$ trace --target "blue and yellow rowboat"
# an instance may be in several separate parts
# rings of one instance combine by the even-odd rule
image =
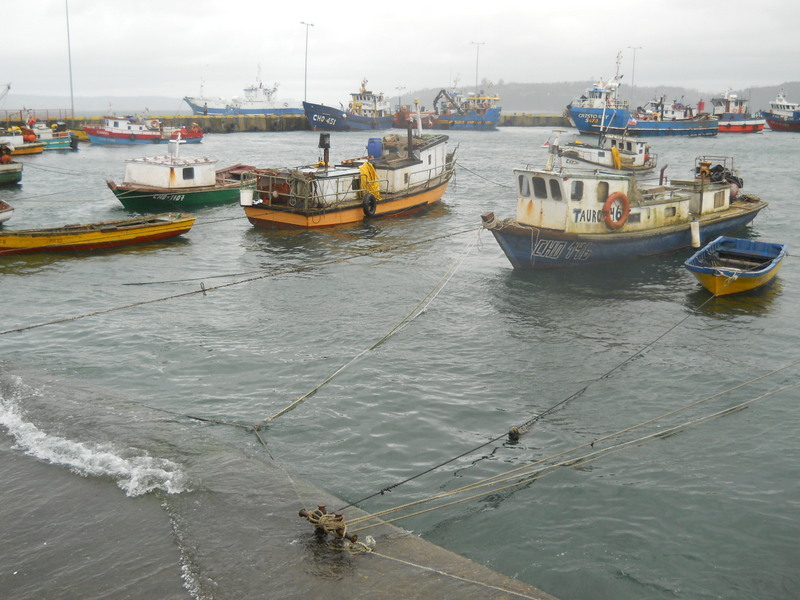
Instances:
[[[786,246],[782,244],[720,236],[708,244],[685,261],[684,265],[710,293],[716,296],[733,294],[750,291],[768,284],[776,275],[786,254]]]

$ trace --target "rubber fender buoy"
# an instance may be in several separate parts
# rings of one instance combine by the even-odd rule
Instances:
[[[364,196],[362,204],[363,211],[366,217],[372,217],[375,215],[377,207],[377,200],[374,195],[369,193]]]
[[[133,141],[137,138],[136,137],[135,134],[131,133],[129,137],[130,140]]]
[[[621,192],[613,192],[606,200],[603,206],[603,216],[605,224],[609,229],[616,230],[622,228],[627,221],[630,211],[630,204],[625,193]]]

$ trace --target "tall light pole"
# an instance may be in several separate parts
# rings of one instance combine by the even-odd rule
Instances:
[[[629,46],[626,48],[633,49],[632,79],[631,77],[631,104],[633,104],[634,97],[635,83],[635,71],[636,51],[643,48],[636,45],[636,47]]]
[[[305,58],[304,81],[304,101],[308,100],[307,99],[307,69],[308,47],[308,35],[309,27],[314,26],[315,25],[311,23],[302,22],[300,23],[306,27],[305,46]]]
[[[69,24],[69,19],[68,0],[65,0],[66,18],[67,31],[68,53],[69,73],[70,87],[71,109],[71,115],[73,120],[75,116],[74,109],[73,81],[72,75],[71,52],[71,46]]]
[[[476,45],[476,66],[475,73],[476,71],[475,79],[476,81],[475,88],[476,96],[478,93],[478,70],[479,54],[479,50],[480,46],[485,44],[485,42],[472,42],[470,43]]]
[[[402,86],[399,86],[395,88],[397,90],[398,94],[398,111],[400,106],[402,106],[402,93],[406,88]]]

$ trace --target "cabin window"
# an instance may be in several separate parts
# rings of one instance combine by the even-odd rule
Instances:
[[[534,196],[537,198],[547,198],[547,190],[546,183],[544,179],[540,177],[534,177],[532,180]]]
[[[666,207],[664,213],[665,217],[675,217],[676,213],[676,207],[674,206],[668,206],[670,207]]]
[[[187,168],[183,168],[183,180],[185,181],[194,179],[194,168],[192,167],[185,167]]]
[[[527,198],[531,196],[530,184],[529,180],[527,176],[522,174],[518,176],[518,186],[520,195]]]
[[[428,164],[430,165],[432,161],[432,156],[430,155],[428,155]]]
[[[605,202],[609,195],[609,186],[608,182],[602,181],[598,182],[596,190],[597,194],[597,201],[601,203]]]
[[[409,183],[409,173],[405,173],[404,176],[404,182],[407,186]]]
[[[557,179],[550,179],[550,197],[555,200],[562,200],[562,197],[560,183]]]
[[[714,208],[722,208],[725,204],[725,190],[721,190],[715,193],[714,198]]]
[[[582,200],[583,196],[584,189],[584,185],[583,181],[574,180],[571,184],[571,192],[570,196],[571,200],[576,201]]]
[[[630,213],[628,217],[627,222],[632,224],[635,223],[640,223],[641,221],[641,214],[639,213]]]

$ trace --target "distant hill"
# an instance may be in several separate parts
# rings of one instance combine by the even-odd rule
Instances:
[[[162,115],[191,114],[191,108],[180,98],[157,96],[125,97],[83,97],[75,96],[74,101],[76,116],[101,116],[107,114],[123,115],[128,114],[157,114]],[[29,109],[54,115],[53,118],[59,115],[69,115],[71,106],[70,96],[41,96],[14,94],[13,89],[0,104],[0,116],[13,118],[13,113],[19,114],[20,110]]]
[[[486,93],[500,96],[503,113],[525,113],[560,114],[570,101],[578,97],[596,82],[590,81],[581,82],[532,83],[501,83],[481,89]],[[683,97],[683,102],[694,105],[701,99],[708,104],[711,98],[721,96],[727,90],[702,91],[686,88],[670,86],[651,87],[647,86],[636,86],[635,90],[631,90],[630,86],[623,86],[620,91],[621,97],[630,101],[633,106],[641,106],[651,99],[666,94],[668,100],[679,100]],[[782,89],[789,100],[795,102],[800,102],[800,80],[779,85],[731,91],[749,100],[750,109],[754,112],[768,108],[770,101],[774,100]],[[430,106],[440,89],[424,89],[402,95],[402,104],[411,104],[414,99],[419,99],[421,106]],[[463,92],[472,92],[475,88],[465,87]]]
[[[561,114],[568,103],[579,96],[595,82],[589,81],[541,83],[500,83],[490,86],[484,81],[483,92],[500,96],[503,113]],[[189,107],[181,98],[157,96],[135,97],[74,97],[76,116],[97,116],[105,114],[182,115],[191,114]],[[34,109],[40,117],[43,110],[53,119],[69,113],[71,103],[69,96],[38,96],[14,94],[12,90],[0,105],[0,118],[7,119],[19,118],[19,111],[23,109]],[[641,106],[652,98],[665,94],[668,100],[683,99],[684,103],[695,105],[700,98],[708,103],[711,98],[723,94],[725,90],[700,91],[695,89],[670,86],[636,86],[635,91],[628,86],[622,86],[620,95],[631,102],[632,106]],[[800,102],[800,80],[777,85],[731,91],[748,100],[753,112],[766,108],[782,89],[790,101]],[[400,98],[392,98],[393,103],[412,104],[414,99],[419,99],[421,105],[429,108],[441,88],[430,88],[406,93]],[[464,86],[463,92],[475,91],[470,86]]]

